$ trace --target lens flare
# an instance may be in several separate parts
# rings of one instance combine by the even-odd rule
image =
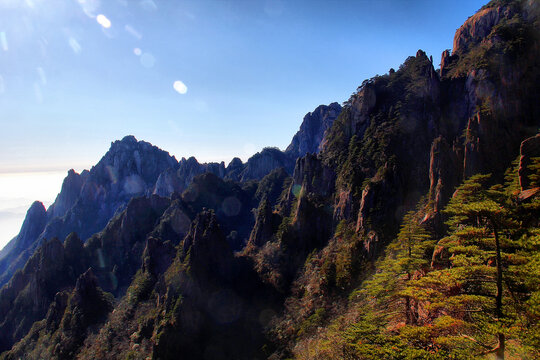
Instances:
[[[0,45],[4,51],[8,51],[8,44],[6,34],[3,30],[1,33],[0,31]]]
[[[101,14],[99,14],[96,18],[97,22],[103,27],[107,29],[111,27],[111,22],[105,15]]]
[[[75,38],[71,37],[68,39],[68,43],[72,50],[75,54],[79,54],[81,52],[82,48],[78,41]]]
[[[155,64],[156,60],[154,56],[152,54],[148,53],[145,53],[141,55],[140,60],[141,64],[146,68],[152,68]]]
[[[186,94],[187,92],[187,87],[182,81],[178,80],[176,80],[173,84],[173,86],[174,90],[178,92],[180,94]]]

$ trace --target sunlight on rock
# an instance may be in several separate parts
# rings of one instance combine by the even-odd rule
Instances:
[[[103,27],[107,29],[111,27],[111,22],[105,15],[101,14],[99,14],[96,18],[97,22]]]
[[[152,68],[155,64],[156,60],[154,56],[152,54],[148,53],[145,53],[141,55],[140,59],[141,65],[145,67],[146,68]]]
[[[180,94],[186,94],[187,92],[187,87],[182,81],[178,80],[173,83],[173,88]]]
[[[0,45],[4,51],[8,51],[8,44],[6,34],[3,30],[1,33],[0,31]]]
[[[72,37],[71,36],[68,40],[68,43],[71,48],[75,54],[80,54],[82,48],[78,41]]]

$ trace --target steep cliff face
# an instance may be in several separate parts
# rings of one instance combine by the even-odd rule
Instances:
[[[334,169],[337,174],[334,208],[334,222],[356,220],[357,231],[366,233],[375,232],[374,236],[389,235],[396,229],[405,208],[415,203],[421,194],[425,193],[429,187],[429,149],[440,127],[441,107],[441,83],[431,61],[423,51],[418,51],[415,57],[409,57],[397,71],[365,81],[348,102],[329,133],[320,156],[326,166]]]
[[[199,164],[194,157],[177,162],[168,154],[130,137],[114,144],[98,166],[80,175],[70,171],[55,205],[47,212],[37,203],[28,215],[30,220],[18,240],[22,249],[32,248],[35,239],[75,229],[82,231],[86,244],[73,235],[64,241],[44,242],[26,264],[0,292],[1,344],[5,350],[27,333],[33,321],[41,321],[12,349],[18,357],[37,343],[45,351],[29,358],[47,357],[51,333],[63,340],[54,354],[73,357],[234,358],[268,357],[274,349],[273,359],[289,357],[298,343],[317,333],[324,322],[343,313],[349,292],[363,281],[388,243],[395,238],[403,217],[424,196],[421,221],[440,234],[446,216],[442,212],[460,182],[479,172],[492,172],[499,180],[521,146],[519,200],[525,201],[539,192],[531,167],[536,166],[540,151],[538,136],[540,70],[536,64],[540,50],[538,13],[533,1],[495,1],[468,20],[456,33],[453,51],[443,52],[440,71],[436,71],[430,58],[421,49],[398,69],[364,82],[342,108],[337,104],[320,107],[308,115],[286,152],[268,147],[244,163],[236,157],[226,168],[224,163]],[[86,322],[86,296],[99,304],[97,320]],[[110,308],[99,286],[118,297],[115,312],[101,325]],[[96,277],[86,272],[76,284],[76,280],[90,265]]]
[[[64,238],[71,232],[76,232],[84,239],[103,229],[114,214],[123,209],[131,198],[147,194],[153,194],[169,198],[174,192],[181,193],[187,189],[197,175],[212,173],[218,177],[238,181],[260,180],[275,169],[283,168],[287,174],[292,174],[296,157],[308,152],[318,152],[320,142],[341,110],[340,104],[333,103],[328,106],[320,106],[306,116],[288,151],[284,152],[273,148],[266,148],[253,156],[244,164],[239,158],[234,158],[226,168],[224,163],[199,163],[193,156],[187,159],[183,158],[178,162],[166,152],[144,141],[138,141],[134,136],[127,136],[121,140],[113,142],[109,150],[96,166],[79,174],[70,170],[55,201],[48,209],[46,222],[33,216],[29,218],[18,237],[0,252],[0,285],[6,283],[16,270],[21,267],[42,241],[55,237]]]
[[[19,245],[6,252],[3,262],[0,266],[1,275],[0,284],[6,283],[16,270],[23,266],[26,261],[43,241],[57,237],[63,240],[70,232],[77,232],[81,238],[85,240],[98,231],[102,230],[115,213],[123,208],[132,197],[142,195],[151,191],[161,173],[168,169],[176,167],[177,161],[166,152],[144,141],[138,141],[132,136],[127,136],[121,140],[113,142],[109,150],[95,167],[88,171],[84,171],[80,175],[70,170],[62,185],[62,190],[55,201],[47,211],[45,225],[42,218],[35,215],[35,206],[31,209],[33,214],[21,231],[16,241]]]
[[[42,321],[35,323],[29,334],[10,351],[2,354],[2,359],[16,359],[20,358],[35,359],[43,358],[63,360],[73,359],[87,336],[95,331],[96,327],[103,323],[113,307],[113,297],[103,292],[99,287],[91,269],[89,269],[77,278],[76,283],[72,291],[66,291],[58,292],[48,310],[46,318]]]
[[[67,177],[64,179],[61,190],[53,204],[47,210],[48,217],[51,219],[58,217],[63,217],[67,211],[71,209],[78,199],[85,180],[89,173],[86,171],[81,174],[76,173],[72,168],[68,173]]]
[[[295,158],[301,157],[309,153],[319,153],[321,144],[325,135],[326,135],[335,120],[341,112],[341,106],[335,102],[327,106],[323,105],[318,106],[314,111],[307,114],[305,116],[299,130],[294,136],[290,144],[285,151],[288,154]]]
[[[3,351],[7,350],[27,333],[34,321],[41,320],[45,315],[50,304],[55,296],[56,292],[73,283],[80,273],[80,263],[84,266],[85,260],[84,252],[77,255],[76,263],[72,262],[66,256],[66,250],[58,239],[54,239],[45,243],[28,261],[22,270],[18,271],[0,291],[0,317],[2,321],[0,325],[1,332],[0,339],[0,347]],[[69,242],[77,241],[74,239]]]
[[[31,254],[31,248],[33,244],[42,232],[47,224],[47,214],[44,206],[41,202],[35,201],[27,212],[27,213],[19,234],[4,248],[0,254],[0,284],[5,284],[16,270],[22,267]]]

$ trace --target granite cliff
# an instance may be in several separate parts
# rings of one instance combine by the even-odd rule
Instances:
[[[534,303],[538,293],[537,241],[540,184],[539,98],[540,8],[534,1],[494,1],[482,8],[456,31],[453,49],[443,52],[439,69],[422,49],[397,69],[365,81],[342,106],[332,103],[308,114],[286,151],[267,147],[244,163],[236,157],[226,167],[224,163],[200,164],[194,157],[178,162],[167,153],[130,136],[114,144],[97,166],[81,174],[69,172],[56,202],[46,212],[42,204],[34,203],[19,235],[0,256],[6,284],[0,291],[1,358],[116,358],[121,359],[366,358],[446,358],[493,353],[500,359],[510,352],[532,358],[538,355],[538,309]],[[511,303],[518,304],[503,317],[500,310]],[[473,269],[478,278],[462,280]],[[482,241],[464,244],[479,235]],[[531,275],[526,281],[519,280],[522,273]],[[435,301],[427,295],[444,294]],[[504,328],[512,320],[517,328]],[[405,282],[417,288],[399,287]]]

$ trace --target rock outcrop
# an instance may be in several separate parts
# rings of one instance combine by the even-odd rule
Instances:
[[[43,241],[56,237],[62,239],[72,232],[77,232],[82,239],[86,240],[93,234],[103,229],[115,213],[123,209],[131,198],[149,193],[154,187],[159,176],[166,170],[177,166],[177,160],[166,152],[144,141],[138,141],[132,136],[127,136],[121,140],[113,142],[109,150],[91,171],[85,171],[80,175],[70,170],[62,186],[62,190],[47,212],[47,219],[44,224],[43,217],[44,208],[37,212],[37,204],[31,208],[30,216],[15,241],[19,245],[8,248],[4,255],[3,263],[0,263],[0,286],[8,281],[15,271],[23,266],[26,261]]]
[[[36,201],[31,206],[27,213],[19,234],[7,244],[5,248],[0,253],[0,285],[5,284],[16,270],[22,267],[31,254],[31,249],[33,244],[45,228],[47,221],[47,214],[44,205],[40,202]]]
[[[527,190],[531,188],[531,181],[530,176],[535,172],[530,168],[533,163],[533,158],[540,158],[540,134],[537,134],[536,136],[528,138],[522,142],[520,148],[519,173],[519,178],[520,186],[522,191]]]
[[[498,24],[504,19],[510,19],[517,10],[512,6],[498,6],[496,7],[487,7],[482,9],[465,21],[465,22],[456,32],[453,43],[453,54],[463,54],[482,41],[485,41],[487,37],[491,32],[494,26]]]
[[[288,154],[295,158],[301,157],[309,153],[319,153],[321,144],[325,135],[331,127],[334,121],[339,115],[342,108],[337,102],[335,102],[328,105],[319,105],[314,111],[307,114],[305,116],[299,130],[294,136],[290,144],[285,151]]]

